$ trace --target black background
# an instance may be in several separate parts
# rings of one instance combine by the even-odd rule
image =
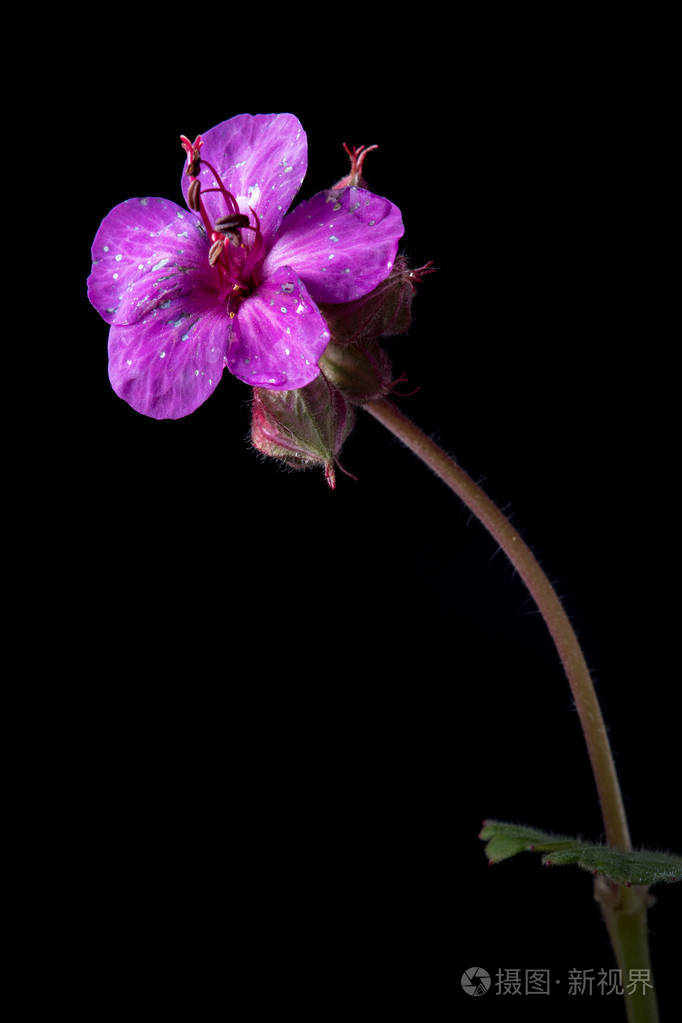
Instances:
[[[634,26],[459,19],[447,29],[427,17],[372,21],[364,11],[216,19],[189,10],[160,37],[156,26],[85,26],[89,44],[68,49],[71,156],[66,162],[74,306],[69,318],[68,398],[60,395],[54,465],[60,486],[56,561],[75,587],[57,644],[70,675],[53,702],[69,736],[61,751],[77,841],[78,916],[92,941],[88,970],[96,1004],[125,1005],[135,984],[137,1008],[187,1001],[189,1018],[209,1018],[208,1003],[247,999],[255,1016],[266,1003],[314,1017],[405,1014],[414,1020],[507,1015],[547,1018],[566,1003],[589,1018],[622,1019],[617,997],[566,997],[568,970],[614,966],[587,874],[571,868],[544,870],[531,855],[489,868],[477,835],[485,816],[600,840],[604,833],[572,697],[541,618],[496,545],[443,485],[363,412],[345,448],[335,493],[319,472],[293,473],[259,457],[249,446],[249,388],[227,374],[207,404],[185,420],[156,422],[136,414],[110,390],[106,370],[107,326],[86,301],[90,242],[107,210],[129,196],[162,195],[182,204],[180,132],[192,137],[233,114],[288,110],[298,115],[308,135],[309,167],[302,197],[328,187],[348,170],[342,142],[381,146],[365,164],[370,188],[399,204],[407,227],[402,249],[416,266],[431,259],[439,269],[419,289],[410,336],[387,342],[396,370],[418,391],[398,405],[442,444],[510,515],[562,595],[594,675],[621,779],[635,845],[680,848],[673,694],[677,687],[673,486],[677,461],[668,359],[671,337],[660,310],[669,278],[657,241],[661,214],[647,68],[653,43]],[[552,999],[464,996],[459,977],[466,967],[552,970]],[[663,885],[651,914],[652,950],[662,1005],[676,1002],[678,889]]]

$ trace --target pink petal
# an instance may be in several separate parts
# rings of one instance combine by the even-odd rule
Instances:
[[[125,326],[114,324],[109,333],[109,376],[115,392],[139,412],[156,419],[176,419],[190,414],[209,397],[217,385],[223,372],[231,325],[223,307],[201,295],[190,298],[174,298],[156,309],[140,322]]]
[[[199,154],[214,167],[228,191],[237,199],[241,212],[248,215],[251,206],[258,215],[265,240],[272,236],[279,226],[303,180],[307,169],[307,137],[298,119],[292,113],[262,115],[241,114],[225,121],[202,134],[203,144]],[[201,192],[210,221],[229,213],[220,192]],[[198,176],[203,188],[215,187],[217,183],[212,172],[204,164]],[[190,178],[183,172],[182,185],[183,194],[187,200]]]
[[[325,321],[303,284],[289,267],[280,267],[274,274],[262,282],[257,289],[240,307],[235,321],[235,328],[227,356],[228,367],[233,374],[248,384],[274,390],[293,390],[304,386],[317,377],[319,370],[317,363],[328,343],[330,335]]]
[[[316,301],[334,303],[353,300],[369,292],[387,277],[395,260],[399,241],[404,231],[400,210],[388,200],[363,189],[351,187],[345,189],[324,191],[301,203],[286,217],[264,263],[264,270],[268,275],[281,265],[288,265],[299,275]]]
[[[208,243],[198,218],[192,213],[163,198],[135,198],[126,201],[110,211],[99,227],[92,246],[93,267],[88,282],[88,297],[101,316],[109,323],[127,324],[136,322],[161,303],[198,290],[212,290],[216,278],[208,263]]]

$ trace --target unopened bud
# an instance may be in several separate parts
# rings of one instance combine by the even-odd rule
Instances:
[[[254,388],[253,394],[251,439],[255,448],[262,453],[279,460],[291,468],[302,469],[318,466],[322,467],[329,486],[335,488],[335,468],[341,448],[353,426],[355,418],[354,410],[339,391],[321,375],[309,384],[297,390],[281,391]]]
[[[345,345],[335,344],[332,338],[320,360],[320,367],[330,382],[339,389],[347,400],[354,404],[362,404],[391,392],[393,382],[392,368],[390,358],[376,340],[363,340],[359,342]]]
[[[421,274],[432,271],[428,265],[418,270],[411,270],[405,258],[401,255],[397,259],[388,277],[368,294],[349,302],[334,304],[318,303],[331,331],[333,341],[339,345],[351,344],[373,339],[406,334],[409,330],[412,321],[411,308],[417,284],[421,279]]]
[[[201,186],[199,180],[195,178],[195,179],[191,181],[188,191],[188,205],[190,209],[196,212],[200,212],[200,200]]]

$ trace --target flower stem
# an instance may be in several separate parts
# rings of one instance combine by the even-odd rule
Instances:
[[[607,841],[611,847],[627,850],[632,848],[622,796],[603,718],[588,667],[571,623],[552,585],[530,549],[507,518],[484,492],[452,458],[395,406],[385,398],[377,398],[362,406],[400,440],[449,486],[493,536],[523,580],[544,619],[554,642],[570,686],[585,739],[599,798]],[[597,891],[617,959],[626,981],[629,969],[649,969],[646,915],[647,900],[646,889],[628,889],[616,887],[618,896]],[[626,998],[631,1023],[657,1020],[655,994],[650,990],[647,998]]]
[[[656,994],[652,980],[648,941],[647,911],[648,889],[644,887],[625,888],[613,884],[600,876],[595,882],[595,896],[600,905],[617,961],[622,973],[628,1023],[658,1023],[659,1018]],[[642,978],[644,982],[638,982],[636,978]]]
[[[555,591],[537,560],[514,526],[464,470],[387,399],[375,399],[363,407],[392,432],[449,486],[489,531],[507,556],[525,583],[544,619],[554,641],[570,685],[587,745],[599,796],[608,844],[613,847],[628,850],[631,844],[623,802],[604,722],[587,665],[572,626]]]

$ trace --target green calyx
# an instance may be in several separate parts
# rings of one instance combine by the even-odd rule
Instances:
[[[335,483],[335,467],[342,445],[352,429],[355,418],[354,410],[341,393],[322,374],[311,383],[300,389],[288,391],[275,391],[255,387],[253,392],[251,438],[254,447],[263,454],[276,459],[291,468],[302,469],[318,466],[323,468],[328,483],[333,490]]]

